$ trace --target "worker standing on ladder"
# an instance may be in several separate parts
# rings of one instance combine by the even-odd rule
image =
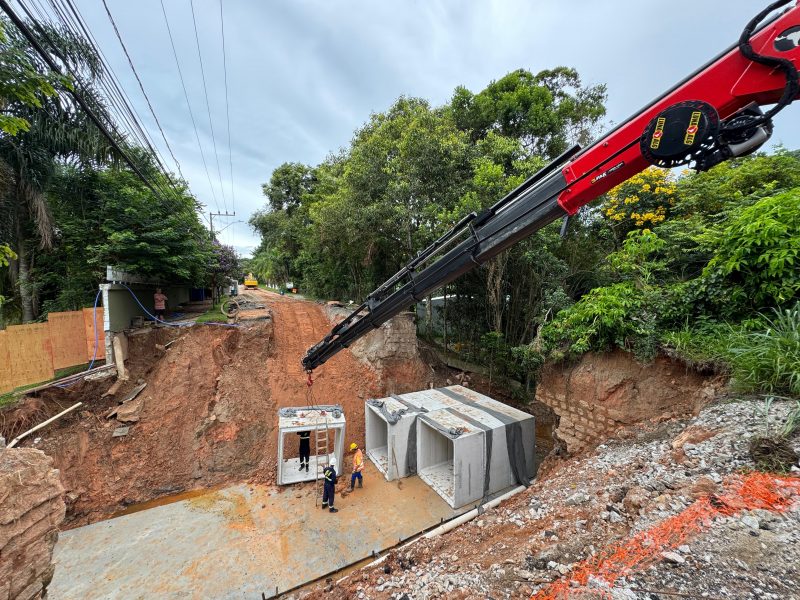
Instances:
[[[307,473],[309,470],[310,448],[310,431],[308,430],[297,432],[300,437],[299,447],[300,471],[303,471],[304,468]]]
[[[337,475],[336,470],[337,462],[335,457],[330,459],[330,464],[324,468],[323,473],[324,479],[322,509],[328,508],[331,513],[339,512],[334,506],[335,490],[335,485],[337,482]]]
[[[358,480],[358,487],[363,488],[363,478],[362,473],[364,466],[363,453],[356,443],[351,443],[349,452],[354,453],[353,464],[353,471],[351,477],[350,491],[353,491],[356,479]]]

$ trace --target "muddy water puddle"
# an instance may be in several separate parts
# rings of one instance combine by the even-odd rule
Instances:
[[[110,519],[132,514],[158,507],[167,505],[186,500],[196,499],[216,493],[223,487],[218,485],[217,487],[201,488],[186,491],[171,495],[164,496],[140,503],[132,504],[124,509],[113,514]]]

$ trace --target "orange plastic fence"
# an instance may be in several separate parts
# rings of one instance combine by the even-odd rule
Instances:
[[[715,516],[729,516],[744,510],[762,509],[777,512],[785,511],[800,494],[800,479],[755,472],[742,476],[736,476],[727,481],[724,494],[701,497],[682,512],[668,519],[622,543],[579,563],[570,575],[542,589],[531,597],[535,600],[564,600],[569,598],[571,590],[570,581],[576,581],[582,586],[586,585],[591,577],[602,580],[612,585],[620,578],[644,569],[659,561],[663,552],[681,545],[692,535],[708,527]],[[598,597],[610,597],[608,593],[598,590]]]

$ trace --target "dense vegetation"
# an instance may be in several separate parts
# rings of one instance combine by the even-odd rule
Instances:
[[[680,355],[702,369],[731,370],[741,386],[785,393],[800,394],[800,315],[800,153],[781,150],[731,161],[701,175],[649,169],[583,209],[561,238],[558,223],[544,229],[443,290],[444,303],[420,322],[419,332],[469,360],[483,363],[504,375],[531,384],[544,361],[568,359],[588,351],[623,348],[648,361],[660,351]],[[604,114],[604,88],[582,86],[577,72],[562,68],[533,75],[520,69],[474,93],[459,87],[448,105],[434,108],[421,99],[401,98],[387,112],[374,114],[354,136],[350,146],[315,166],[289,163],[280,166],[263,187],[268,205],[250,220],[263,241],[250,266],[265,280],[279,283],[290,279],[311,295],[359,301],[463,215],[492,204],[570,144],[590,138]]]
[[[106,264],[158,280],[202,286],[238,270],[232,249],[213,242],[200,221],[197,204],[184,183],[157,168],[152,155],[121,138],[115,141],[135,160],[148,179],[149,186],[122,164],[117,151],[90,121],[68,92],[75,82],[51,73],[12,25],[0,19],[0,325],[43,318],[49,311],[70,310],[91,304],[99,282],[104,280]],[[89,44],[69,32],[50,28],[45,34],[59,45],[59,56],[90,85],[81,87],[83,97],[101,119],[108,123],[113,121],[94,82],[102,75],[102,65]]]

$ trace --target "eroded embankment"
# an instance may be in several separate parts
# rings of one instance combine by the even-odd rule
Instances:
[[[614,435],[621,427],[653,419],[660,420],[697,413],[713,400],[725,383],[724,378],[703,376],[679,361],[663,356],[646,365],[636,361],[632,354],[617,350],[609,353],[588,353],[575,363],[549,365],[543,370],[536,394],[537,400],[553,409],[559,418],[557,434],[569,453],[574,454],[592,447]]]
[[[65,489],[68,509],[66,526],[75,526],[105,518],[131,504],[197,487],[207,487],[248,478],[268,461],[271,448],[266,435],[274,413],[274,403],[270,397],[265,364],[271,352],[272,326],[267,320],[236,328],[198,327],[180,333],[170,330],[146,331],[130,337],[129,379],[113,397],[102,397],[113,381],[89,382],[66,389],[51,388],[35,399],[26,400],[41,413],[56,412],[58,408],[81,400],[85,405],[42,432],[38,447],[53,458]],[[125,437],[111,437],[120,423],[105,416],[140,380],[148,385],[141,393],[141,411]],[[177,337],[166,351],[163,343]]]
[[[185,329],[160,328],[139,330],[128,334],[128,380],[111,396],[104,396],[115,380],[83,382],[67,389],[51,388],[0,414],[0,425],[7,440],[80,400],[84,406],[60,420],[25,441],[52,456],[66,492],[68,528],[97,521],[125,510],[129,506],[191,490],[244,481],[274,484],[277,460],[277,408],[288,406],[305,406],[310,403],[343,405],[347,419],[347,442],[364,443],[364,400],[405,389],[428,387],[418,357],[409,377],[402,365],[380,370],[354,357],[348,350],[342,351],[314,373],[313,396],[308,395],[307,377],[299,364],[304,351],[328,333],[331,325],[321,305],[258,291],[270,307],[272,319],[242,322],[238,328],[208,326]],[[123,423],[106,416],[140,383],[147,384],[136,400],[135,421]],[[123,425],[131,427],[126,436],[113,437],[114,430]],[[296,436],[292,435],[286,453],[295,452]]]

